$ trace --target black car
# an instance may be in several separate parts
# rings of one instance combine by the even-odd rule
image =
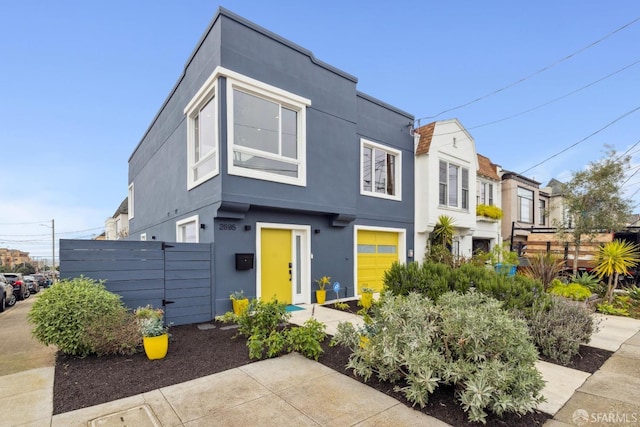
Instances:
[[[45,275],[43,274],[37,273],[32,275],[36,280],[40,288],[47,288],[49,285],[49,281]]]
[[[18,300],[23,300],[30,296],[30,292],[24,279],[21,273],[2,273],[8,283],[12,285],[14,289],[14,294]]]

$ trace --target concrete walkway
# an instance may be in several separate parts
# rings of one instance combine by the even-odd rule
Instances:
[[[394,399],[318,363],[295,354],[258,362],[220,373],[104,404],[52,416],[53,372],[53,350],[32,342],[35,348],[29,351],[40,366],[29,365],[23,372],[0,371],[0,406],[8,404],[12,409],[0,417],[0,426],[90,426],[94,427],[131,426],[207,426],[211,425],[240,426],[264,425],[359,426],[443,426],[447,424],[407,407]],[[640,425],[640,324],[638,320],[601,315],[601,330],[593,337],[591,345],[617,351],[594,376],[543,362],[537,364],[547,383],[543,393],[548,399],[539,409],[555,416],[544,425],[551,427],[583,425],[589,422],[599,425]],[[303,305],[304,310],[292,312],[292,323],[301,324],[313,314],[315,318],[327,324],[327,331],[332,334],[340,321],[363,322],[358,316],[318,306]],[[3,336],[0,356],[23,344],[6,344]],[[0,323],[6,320],[6,315],[20,312],[20,304],[0,316]],[[28,311],[29,302],[22,305]]]

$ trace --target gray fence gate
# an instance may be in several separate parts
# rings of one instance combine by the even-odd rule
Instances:
[[[210,321],[213,317],[213,253],[212,244],[174,243],[167,243],[155,241],[126,241],[68,240],[61,239],[60,244],[60,275],[62,279],[83,276],[98,280],[104,280],[108,290],[121,296],[124,304],[131,309],[149,304],[164,308],[166,321],[178,325]]]

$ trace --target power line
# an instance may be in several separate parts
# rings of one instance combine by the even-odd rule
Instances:
[[[49,220],[46,220],[34,222],[30,222],[14,223],[0,223],[0,225],[6,226],[7,225],[34,225],[44,223],[51,223],[51,222],[50,218]]]
[[[519,173],[523,174],[541,165],[565,152],[574,147],[587,140],[609,127],[622,119],[627,116],[639,110],[640,110],[640,106],[632,110],[625,113],[612,121],[606,125],[587,136],[557,153],[547,158],[533,166]]]
[[[583,90],[595,85],[640,63],[640,59],[623,67],[609,74],[572,91],[560,96],[544,102],[535,106],[517,113],[495,120],[466,128],[464,128],[468,131],[502,122],[523,115],[541,108],[573,95]],[[443,136],[457,133],[460,131],[449,131],[451,132],[435,133],[432,136]]]
[[[467,102],[451,108],[446,109],[433,116],[427,116],[417,120],[435,118],[443,114],[452,111],[465,107],[490,97],[517,85],[536,76],[561,63],[577,55],[594,46],[615,34],[640,21],[640,17],[639,17],[609,33],[603,37],[580,49],[551,64],[540,69],[501,88]]]
[[[85,232],[89,231],[100,230],[104,229],[104,225],[100,227],[96,227],[87,229],[72,231],[56,232],[56,236],[61,235],[73,234]],[[15,237],[44,237],[51,236],[51,233],[47,233],[45,234],[0,234],[0,236]]]
[[[474,126],[467,129],[470,130],[494,124],[508,120],[528,113],[536,110],[573,95],[579,92],[605,80],[631,67],[640,63],[640,59],[620,69],[586,85],[570,92],[533,107],[515,114],[493,121],[479,125]]]

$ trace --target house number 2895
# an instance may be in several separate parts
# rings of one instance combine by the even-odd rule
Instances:
[[[236,225],[234,224],[224,223],[220,223],[219,226],[219,230],[224,231],[235,231],[236,229]]]

